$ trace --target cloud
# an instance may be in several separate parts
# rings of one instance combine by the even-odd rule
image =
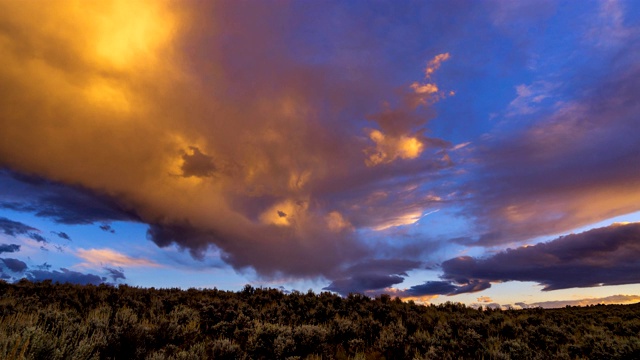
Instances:
[[[66,269],[61,267],[60,271],[55,270],[51,271],[41,270],[31,270],[27,272],[27,278],[31,281],[39,281],[50,280],[54,282],[64,283],[68,283],[84,285],[92,284],[93,285],[98,285],[106,282],[106,278],[93,274],[86,274]]]
[[[348,295],[350,293],[364,293],[368,291],[384,289],[403,282],[404,278],[397,275],[386,275],[384,274],[375,273],[371,274],[365,274],[357,275],[347,278],[333,280],[330,285],[322,289],[336,292],[344,296]]]
[[[450,259],[442,263],[441,267],[443,271],[442,278],[456,289],[448,294],[456,293],[472,292],[488,288],[493,283],[511,281],[532,281],[542,285],[544,291],[581,287],[593,287],[611,285],[632,284],[640,282],[640,265],[637,260],[640,255],[640,222],[639,223],[618,224],[560,237],[548,242],[506,250],[486,258],[475,258],[466,256]]]
[[[422,284],[413,286],[406,291],[403,295],[414,296],[437,295],[446,294],[450,294],[454,293],[457,287],[448,281],[429,281]]]
[[[515,131],[493,133],[477,150],[474,155],[478,163],[473,165],[474,175],[461,188],[468,196],[462,213],[475,222],[474,235],[462,243],[491,246],[522,241],[540,236],[559,234],[606,219],[640,210],[640,167],[629,166],[639,161],[640,145],[629,130],[635,127],[640,106],[635,99],[640,87],[640,66],[627,64],[640,57],[637,52],[629,51],[620,55],[620,66],[612,69],[584,90],[577,99],[560,104],[551,114],[543,116]]]
[[[396,259],[379,259],[360,263],[352,266],[347,269],[336,279],[332,281],[330,285],[323,289],[333,291],[345,296],[351,293],[371,293],[389,288],[394,285],[402,283],[407,275],[407,271],[417,268],[421,263],[413,260]]]
[[[446,61],[450,58],[450,54],[448,53],[441,53],[443,54],[436,55],[433,59],[428,62],[425,71],[425,76],[426,78],[430,78],[441,65],[442,62]]]
[[[21,246],[17,244],[0,244],[0,253],[8,252],[6,253],[16,252],[20,251],[20,248]]]
[[[16,211],[31,212],[40,217],[50,218],[56,222],[69,225],[78,224],[90,224],[97,222],[123,220],[136,221],[137,217],[130,212],[125,211],[123,207],[113,198],[103,193],[91,191],[83,187],[66,185],[48,180],[44,178],[32,175],[25,175],[6,169],[0,169],[0,184],[7,190],[0,193],[0,208]]]
[[[183,162],[181,169],[184,177],[189,177],[193,176],[198,177],[208,177],[213,175],[216,170],[216,166],[214,165],[213,158],[204,154],[196,147],[190,147],[192,154],[190,155],[186,153],[182,156]]]
[[[121,269],[117,269],[109,267],[104,267],[104,269],[112,279],[115,283],[119,280],[126,280],[126,277],[123,270]]]
[[[7,268],[13,272],[19,273],[25,271],[27,268],[27,264],[22,261],[17,259],[11,258],[0,258],[0,262],[1,260]]]
[[[5,234],[14,237],[18,235],[36,234],[32,231],[38,231],[38,229],[31,227],[20,222],[14,221],[0,216],[0,230]]]
[[[31,232],[33,233],[28,233],[28,237],[38,242],[45,243],[47,243],[48,242],[46,238],[45,238],[41,235]]]
[[[424,52],[418,40],[411,51],[405,50],[406,36],[389,35],[388,42],[402,53],[393,53],[379,44],[381,31],[362,31],[361,11],[342,4],[306,8],[293,4],[256,4],[249,13],[237,4],[179,3],[159,1],[117,1],[106,3],[55,3],[44,6],[7,3],[0,5],[1,52],[0,69],[0,128],[6,141],[0,142],[0,164],[11,174],[30,174],[39,181],[25,181],[6,175],[1,181],[20,191],[1,194],[3,208],[31,212],[65,224],[107,223],[111,221],[139,221],[150,225],[148,237],[160,247],[174,244],[201,259],[211,247],[219,250],[225,260],[237,269],[253,268],[263,277],[293,276],[335,278],[343,268],[377,254],[357,232],[360,227],[370,228],[393,219],[421,213],[430,204],[420,189],[417,202],[390,199],[364,207],[369,196],[383,188],[391,194],[404,193],[405,184],[394,179],[432,176],[453,165],[440,153],[450,143],[429,135],[428,123],[435,115],[431,105],[442,97],[434,81],[419,82],[425,61],[432,79],[446,57],[434,49]],[[384,72],[397,67],[398,54],[406,62],[402,84]],[[358,22],[343,21],[327,32],[326,21],[335,22],[335,14],[347,11]],[[396,25],[425,39],[422,19],[409,26],[398,21]],[[377,166],[367,166],[368,150],[381,153]],[[379,215],[365,220],[353,206],[357,205]],[[385,136],[378,144],[368,136],[372,127]],[[307,33],[332,41],[311,42],[301,34]],[[414,9],[392,7],[394,12],[412,13]],[[398,227],[417,219],[411,216]],[[429,55],[414,59],[416,53]]]
[[[560,84],[551,83],[546,81],[537,81],[529,85],[521,84],[516,87],[517,97],[508,105],[506,116],[509,117],[532,114],[539,110],[543,107],[543,102],[553,96],[553,91],[558,88]],[[548,104],[544,104],[545,109],[549,107]]]
[[[146,267],[159,267],[160,265],[148,259],[136,258],[126,255],[110,249],[78,249],[75,254],[86,262],[79,264],[82,266],[103,266],[107,265],[115,267],[137,267],[141,266]]]
[[[115,233],[115,229],[112,228],[110,224],[103,224],[99,226],[100,229],[106,232],[113,233]]]
[[[369,116],[369,120],[374,121],[380,129],[367,129],[369,139],[376,145],[365,148],[366,157],[365,164],[370,167],[391,163],[399,159],[409,160],[418,158],[427,147],[441,149],[451,146],[446,140],[431,138],[424,136],[425,126],[434,116],[433,112],[421,113],[417,111],[419,107],[432,105],[445,97],[445,93],[439,90],[436,84],[430,83],[421,84],[415,81],[401,96],[402,100],[396,108],[392,107],[387,103],[383,111]],[[429,81],[435,70],[439,69],[441,63],[451,57],[448,53],[436,55],[427,65],[424,77]]]
[[[24,235],[38,242],[45,243],[49,242],[43,236],[38,233],[40,230],[37,229],[20,222],[14,221],[0,216],[0,229],[4,234],[15,237],[19,235]]]
[[[52,231],[52,233],[56,235],[60,238],[66,240],[71,241],[71,239],[69,235],[64,232],[56,232]]]
[[[559,308],[569,306],[583,306],[603,304],[605,305],[614,304],[628,304],[640,302],[640,295],[614,295],[610,296],[597,298],[588,298],[576,300],[561,300],[538,302],[528,304],[521,302],[515,304],[523,308],[535,308],[539,307],[546,308]]]

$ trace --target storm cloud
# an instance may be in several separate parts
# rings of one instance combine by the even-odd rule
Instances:
[[[221,250],[226,261],[238,269],[253,268],[262,276],[332,277],[372,253],[355,233],[356,226],[382,229],[415,223],[435,199],[428,190],[407,190],[409,184],[393,180],[406,174],[427,176],[452,166],[442,152],[450,146],[448,141],[428,135],[428,124],[436,117],[431,105],[448,97],[450,92],[437,86],[438,74],[451,56],[433,51],[421,59],[412,59],[413,76],[398,84],[376,74],[378,68],[388,65],[388,60],[360,61],[348,47],[337,47],[331,51],[358,63],[349,68],[326,57],[326,49],[307,46],[307,41],[290,34],[321,29],[318,19],[331,19],[333,6],[311,10],[294,5],[254,4],[250,13],[231,3],[210,4],[150,2],[131,3],[124,13],[118,1],[95,10],[89,2],[79,5],[84,14],[99,13],[113,23],[137,23],[135,27],[110,28],[103,22],[73,15],[77,9],[65,3],[50,4],[45,8],[2,4],[1,30],[10,41],[4,45],[2,65],[0,76],[4,95],[0,125],[7,140],[0,147],[0,163],[15,173],[32,174],[43,181],[12,185],[40,189],[39,195],[2,201],[3,208],[34,213],[68,225],[120,220],[150,223],[149,238],[161,247],[174,243],[200,259],[210,246]],[[364,45],[363,51],[380,52],[376,33],[366,34],[366,42],[347,21],[333,38]],[[423,199],[413,203],[393,196],[409,192]],[[51,20],[51,30],[40,30],[38,16]],[[383,185],[388,199],[374,200]],[[152,14],[143,22],[133,14],[142,12]],[[293,13],[309,22],[290,20]],[[361,209],[376,216],[363,217]],[[39,62],[28,61],[37,53]]]

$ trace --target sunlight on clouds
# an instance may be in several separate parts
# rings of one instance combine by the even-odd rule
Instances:
[[[84,92],[89,102],[99,107],[116,111],[129,112],[131,108],[131,105],[129,99],[129,95],[121,88],[114,84],[111,84],[105,81],[98,80],[93,82],[86,88]]]
[[[415,159],[421,154],[424,149],[424,145],[417,137],[405,136],[394,137],[383,134],[380,130],[371,130],[369,134],[370,139],[377,145],[372,151],[368,151],[369,155],[365,162],[367,166],[373,166],[381,164],[389,163],[398,158],[405,159]]]
[[[419,107],[431,105],[447,96],[445,92],[440,90],[436,84],[429,82],[422,84],[418,82],[414,82],[409,85],[411,92],[403,94],[403,103],[395,109],[386,104],[386,110],[370,117],[379,124],[380,129],[366,129],[369,139],[376,145],[365,148],[365,164],[369,167],[390,163],[397,159],[413,159],[418,158],[426,147],[427,138],[422,135],[424,128],[419,128],[428,122],[429,118],[415,113]],[[426,81],[430,81],[431,76],[440,66],[442,62],[448,60],[450,56],[447,52],[436,56],[428,63],[425,72]],[[449,156],[445,154],[444,160],[450,162]],[[450,97],[455,92],[449,92]]]
[[[280,226],[290,226],[295,223],[295,219],[303,214],[307,210],[308,206],[307,202],[301,201],[286,200],[275,204],[262,213],[259,218],[262,223]]]
[[[438,87],[434,84],[426,84],[420,85],[419,83],[415,82],[409,86],[418,94],[430,94],[437,93],[438,91]]]
[[[388,219],[381,223],[376,225],[372,229],[376,231],[381,231],[393,227],[408,225],[414,224],[419,221],[422,216],[422,211],[412,211],[407,213]]]
[[[448,53],[443,53],[436,56],[430,61],[428,63],[425,69],[425,77],[430,78],[433,73],[439,68],[442,62],[446,61],[450,58],[450,54]]]
[[[308,171],[297,172],[299,171],[294,171],[290,174],[289,181],[289,189],[294,190],[300,190],[304,187],[311,177],[311,172],[307,170]]]
[[[435,295],[413,296],[406,296],[407,290],[409,289],[402,289],[391,287],[383,289],[383,293],[388,294],[393,297],[397,297],[406,302],[408,301],[412,301],[418,304],[429,304],[433,300],[439,297],[439,295]]]
[[[326,216],[326,220],[329,230],[335,232],[339,232],[343,230],[349,229],[353,229],[351,223],[347,220],[337,211],[332,211]]]
[[[148,66],[157,60],[157,50],[170,41],[176,26],[176,20],[161,1],[138,1],[116,0],[104,2],[94,1],[90,2],[80,1],[73,5],[81,7],[82,14],[89,19],[88,23],[93,25],[95,33],[95,52],[98,58],[107,62],[118,69],[124,69],[133,66]]]

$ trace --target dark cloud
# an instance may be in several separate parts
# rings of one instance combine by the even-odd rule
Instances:
[[[399,259],[375,259],[365,262],[359,263],[350,267],[343,272],[341,277],[333,280],[331,284],[323,289],[336,292],[342,295],[347,295],[350,293],[372,293],[378,290],[383,290],[397,284],[402,283],[407,275],[407,271],[417,268],[422,264],[418,261]]]
[[[120,205],[116,199],[104,194],[79,187],[62,184],[41,177],[26,175],[7,169],[0,169],[0,184],[7,190],[0,193],[0,208],[17,211],[34,213],[36,216],[48,218],[62,224],[89,224],[106,221],[137,221],[138,217],[126,210]]]
[[[37,270],[31,270],[27,272],[27,278],[32,281],[37,281],[52,280],[53,282],[66,283],[70,283],[84,285],[90,284],[94,285],[98,285],[105,282],[107,278],[92,274],[86,274],[66,269],[61,267],[60,271],[54,270],[55,271]]]
[[[490,282],[486,281],[469,280],[469,281],[461,285],[450,281],[429,281],[420,285],[413,286],[407,290],[402,291],[397,294],[400,296],[414,296],[445,295],[452,295],[477,292],[487,289],[491,286]]]
[[[373,290],[378,290],[393,286],[394,285],[402,283],[404,281],[404,277],[396,275],[387,275],[376,273],[371,274],[365,274],[357,275],[347,278],[333,280],[330,285],[322,289],[336,292],[344,296],[348,295],[350,293],[364,293]]]
[[[359,263],[348,268],[346,272],[350,274],[367,274],[379,272],[380,273],[395,274],[404,276],[408,276],[406,272],[410,270],[418,268],[421,264],[419,261],[402,259],[374,259],[368,261]]]
[[[48,242],[46,238],[45,239],[42,235],[32,232],[27,234],[28,237],[38,242],[45,243],[47,243]]]
[[[115,229],[112,228],[110,224],[102,224],[101,226],[100,224],[100,229],[106,232],[113,233],[115,233]]]
[[[46,271],[51,269],[52,267],[52,265],[45,262],[46,263],[44,263],[40,265],[36,265],[35,267],[36,269]]]
[[[13,252],[17,252],[19,251],[21,246],[17,244],[0,244],[0,253],[8,252],[7,253]]]
[[[16,235],[35,234],[31,232],[39,230],[19,222],[15,221],[2,217],[0,217],[0,229],[4,234],[15,237]]]
[[[108,267],[105,267],[104,270],[107,271],[108,275],[114,281],[112,282],[116,282],[119,280],[126,280],[126,277],[123,270],[121,269],[112,268]]]
[[[230,234],[225,231],[202,230],[186,222],[175,224],[159,224],[151,225],[146,235],[159,246],[164,247],[174,244],[189,251],[194,258],[202,259],[209,248],[221,249],[222,260],[238,269],[253,267],[259,275],[268,278],[280,277],[284,274],[294,274],[301,277],[315,278],[319,276],[334,278],[343,264],[351,259],[357,259],[367,254],[368,250],[349,233],[343,234],[326,231],[324,218],[297,218],[301,222],[300,227],[293,228],[276,226],[258,226],[247,222],[242,232],[234,231]],[[304,239],[300,239],[302,228],[308,236]]]
[[[9,258],[0,258],[0,259],[8,269],[14,272],[22,272],[26,270],[27,268],[27,264],[22,261],[17,259]]]
[[[65,240],[71,241],[71,239],[69,235],[64,232],[58,232],[52,231],[52,233]]]
[[[422,284],[413,286],[406,291],[407,296],[417,296],[440,295],[446,295],[454,293],[457,287],[448,281],[429,281]]]
[[[197,259],[203,259],[204,254],[213,241],[215,234],[211,232],[205,232],[197,229],[186,222],[182,224],[165,225],[155,224],[150,225],[146,234],[148,239],[152,241],[159,247],[167,247],[174,244],[188,249],[191,255]]]
[[[192,154],[185,154],[182,156],[183,162],[181,169],[184,177],[188,177],[192,176],[199,177],[208,177],[213,175],[216,171],[216,167],[211,156],[206,155],[201,152],[199,148],[195,147],[190,147]]]
[[[590,230],[582,233],[563,236],[551,241],[529,246],[525,246],[500,252],[487,258],[480,259],[467,256],[450,259],[442,263],[443,277],[457,287],[454,293],[473,292],[488,288],[491,282],[522,281],[536,282],[543,286],[543,291],[580,287],[589,287],[640,283],[640,222],[629,224],[614,224],[610,226]]]

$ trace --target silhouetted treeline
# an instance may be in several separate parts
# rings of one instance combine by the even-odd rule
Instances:
[[[455,303],[432,306],[421,306],[384,295],[374,299],[355,294],[344,298],[326,292],[319,294],[294,292],[288,295],[274,289],[257,289],[247,286],[240,292],[213,290],[148,289],[125,286],[53,284],[49,282],[33,283],[24,280],[13,285],[0,281],[0,358],[5,359],[363,359],[640,359],[640,305],[575,307],[549,310],[537,309],[515,310],[479,310]]]

